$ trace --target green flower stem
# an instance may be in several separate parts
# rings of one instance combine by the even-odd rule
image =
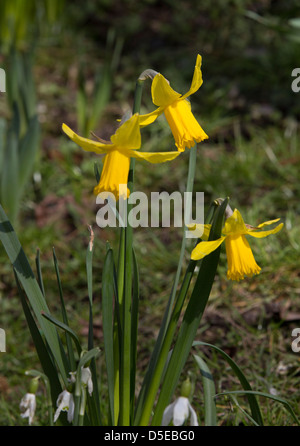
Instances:
[[[86,403],[86,389],[84,389],[82,388],[81,398],[79,412],[78,422],[78,426],[83,426],[84,422],[85,411]]]
[[[157,360],[162,364],[166,359],[162,352],[162,348],[166,348],[169,344],[170,339],[165,339],[165,345],[164,340],[167,329],[169,337],[171,333],[175,334],[173,330],[176,312],[182,305],[180,301],[183,297],[182,293],[184,289],[184,284],[183,284],[176,304],[176,308],[172,311],[179,281],[182,269],[183,262],[186,245],[186,240],[185,233],[186,229],[184,226],[180,255],[174,282],[159,334],[149,365],[148,370],[139,398],[136,413],[136,419],[135,421],[138,425],[142,410],[143,412],[143,420],[148,417],[144,403],[146,397],[148,401],[149,409],[150,411],[153,404],[153,398],[155,398],[155,393],[154,388],[157,391],[161,377],[161,371],[157,371]],[[196,165],[197,149],[197,145],[196,145],[190,149],[189,156],[189,162],[186,192],[193,192],[194,181]],[[153,394],[149,396],[149,385],[151,385]],[[184,280],[187,280],[187,277],[190,266],[189,266]],[[171,325],[168,329],[168,325],[171,317],[172,317]],[[192,203],[188,203],[187,209],[189,210],[189,205]],[[155,378],[151,377],[154,373]]]
[[[184,256],[186,245],[186,239],[185,234],[186,228],[184,225],[180,255],[174,283],[171,294],[169,308],[169,313],[167,319],[167,321],[170,317],[171,309],[173,305],[176,294],[177,289],[181,273]],[[189,156],[189,162],[187,183],[186,188],[186,192],[192,195],[194,184],[195,172],[196,168],[197,148],[197,143],[190,149]],[[189,210],[192,202],[188,202],[185,207]],[[186,221],[186,215],[185,217],[185,223]]]
[[[178,321],[193,274],[197,262],[190,260],[178,297],[175,303],[165,335],[158,359],[152,377],[143,406],[143,409],[140,420],[137,420],[137,424],[141,426],[147,426],[150,418],[153,406],[166,364]]]
[[[119,424],[122,426],[130,426],[131,390],[131,317],[132,286],[133,264],[133,232],[132,228],[128,223],[128,216],[132,206],[127,201],[127,218],[125,228],[125,236],[121,240],[124,245],[124,256],[125,260],[124,265],[124,296],[120,310],[123,323],[121,353],[120,376],[120,415]],[[139,79],[136,84],[133,110],[133,114],[139,113],[142,95],[143,80]],[[131,194],[133,189],[135,161],[132,157],[131,160],[128,181],[128,188]],[[119,271],[119,277],[121,282],[121,271]]]

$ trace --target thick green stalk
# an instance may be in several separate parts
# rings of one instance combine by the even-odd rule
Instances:
[[[131,356],[132,352],[131,345],[131,314],[132,292],[133,260],[133,229],[128,223],[128,216],[131,210],[132,205],[127,202],[127,218],[125,228],[125,234],[124,241],[125,245],[124,256],[125,260],[124,265],[124,297],[122,302],[121,315],[123,323],[123,332],[121,351],[120,395],[120,417],[119,424],[122,426],[130,426],[131,398]],[[142,93],[143,81],[139,79],[136,84],[133,110],[133,114],[138,113],[140,108]],[[127,186],[131,194],[133,190],[135,160],[133,157],[131,160]]]
[[[159,383],[161,379],[162,371],[157,369],[157,361],[160,361],[160,367],[167,358],[161,350],[169,345],[171,333],[173,337],[176,324],[174,328],[174,317],[177,313],[177,309],[182,305],[180,301],[183,297],[182,293],[184,289],[184,283],[182,286],[178,300],[172,314],[173,306],[181,273],[186,245],[186,239],[185,234],[186,228],[184,225],[181,248],[177,269],[174,282],[157,340],[150,361],[148,369],[139,397],[136,413],[135,423],[138,424],[143,411],[143,420],[146,417],[145,412],[145,397],[150,411],[153,403],[155,395],[153,392],[158,389]],[[196,145],[190,149],[189,156],[189,161],[188,174],[186,188],[186,192],[191,194],[193,189],[196,165],[197,149],[197,145]],[[185,211],[189,210],[190,202],[188,202]],[[172,316],[171,327],[168,328],[168,324]],[[190,266],[189,264],[185,279],[186,281]],[[168,331],[168,338],[164,341],[167,329]],[[149,384],[151,388],[150,395],[149,392]],[[180,311],[178,315],[179,318]]]
[[[167,367],[152,421],[152,426],[160,425],[164,409],[168,405],[179,379],[180,375],[188,356],[203,314],[208,301],[219,261],[220,247],[203,259],[201,263],[197,279],[186,309],[184,315],[176,341]],[[214,240],[220,237],[224,212],[227,204],[228,200],[224,200],[217,210],[211,228],[209,240]]]
[[[164,338],[156,364],[155,368],[154,368],[149,387],[148,387],[143,406],[140,420],[136,420],[136,424],[143,426],[147,426],[150,418],[153,406],[160,384],[168,357],[180,314],[183,306],[194,270],[197,262],[191,260],[188,266],[182,285],[179,295],[175,303]]]

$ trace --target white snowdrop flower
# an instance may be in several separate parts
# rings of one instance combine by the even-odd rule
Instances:
[[[74,412],[74,399],[72,394],[66,390],[64,390],[64,391],[60,393],[57,399],[57,409],[54,416],[54,422],[56,422],[59,416],[62,411],[67,411],[68,413],[67,418],[69,423],[73,422]]]
[[[93,386],[92,375],[89,367],[86,368],[82,367],[81,372],[81,381],[83,385],[88,387],[88,391],[90,395],[92,394],[93,390]]]
[[[35,394],[31,393],[26,393],[21,400],[20,405],[20,410],[24,412],[20,414],[22,418],[28,418],[28,422],[30,426],[32,423],[36,408],[36,398]]]
[[[162,426],[168,426],[172,420],[174,426],[181,426],[190,415],[190,426],[198,426],[198,422],[196,413],[189,402],[188,398],[182,396],[177,399],[171,404],[167,406],[163,413]]]

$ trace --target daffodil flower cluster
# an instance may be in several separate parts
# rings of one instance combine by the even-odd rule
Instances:
[[[209,137],[202,129],[192,112],[188,98],[200,88],[203,82],[201,68],[202,58],[198,54],[191,85],[187,93],[182,95],[174,90],[167,79],[160,73],[152,72],[151,92],[153,104],[157,106],[155,110],[147,114],[141,115],[137,113],[123,123],[111,137],[109,141],[100,140],[95,141],[79,136],[63,123],[63,131],[76,143],[86,151],[91,151],[97,154],[105,154],[100,182],[93,190],[96,195],[103,193],[102,198],[105,198],[105,194],[112,193],[118,201],[122,192],[122,198],[129,198],[129,189],[119,188],[119,184],[127,184],[131,157],[151,163],[160,163],[173,160],[181,153]],[[221,239],[210,241],[202,240],[191,253],[192,260],[199,260],[209,254],[216,249],[225,241],[228,264],[228,279],[240,281],[246,276],[250,277],[259,273],[261,269],[256,262],[249,244],[245,236],[260,238],[276,233],[282,228],[283,223],[268,231],[261,231],[262,227],[277,222],[278,220],[269,221],[254,227],[245,224],[237,208],[226,221]],[[173,134],[177,151],[148,153],[140,151],[141,145],[141,134],[140,129],[154,122],[163,112]],[[203,233],[203,224],[189,229]],[[209,235],[209,227],[205,226],[204,237]]]

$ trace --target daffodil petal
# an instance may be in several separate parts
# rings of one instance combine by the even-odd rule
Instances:
[[[62,124],[62,129],[69,138],[83,149],[86,151],[93,152],[99,154],[104,154],[113,149],[113,145],[111,144],[107,144],[90,140],[90,139],[85,138],[78,135],[65,124]]]
[[[187,224],[186,227],[192,232],[194,236],[205,240],[208,240],[209,235],[211,227],[211,225],[209,224]]]
[[[131,151],[130,156],[140,160],[145,160],[151,163],[161,163],[173,160],[174,159],[179,155],[180,155],[180,152],[176,151],[177,152],[147,152]]]
[[[139,123],[140,127],[144,127],[153,123],[157,118],[157,117],[163,113],[164,109],[163,107],[158,107],[157,109],[150,113],[142,115],[139,115]]]
[[[164,76],[159,73],[154,78],[152,82],[151,93],[152,91],[152,100],[155,105],[161,107],[165,107],[169,105],[180,98],[181,94],[177,93],[169,84],[169,83],[164,77]]]
[[[255,228],[262,228],[268,225],[270,225],[279,221],[280,219],[279,217],[278,219],[267,221],[260,224]]]
[[[226,237],[222,237],[218,239],[211,241],[203,241],[198,244],[193,250],[191,254],[191,259],[194,260],[199,260],[203,258],[208,255],[219,247]]]
[[[117,130],[114,135],[111,136],[111,141],[114,145],[124,149],[139,149],[141,145],[141,138],[139,122],[139,115],[135,114],[129,119],[124,122]]]
[[[270,230],[265,231],[261,231],[249,230],[246,234],[256,238],[263,238],[271,234],[274,234],[278,232],[282,229],[283,225],[283,222],[276,227]]]
[[[193,94],[200,88],[203,82],[201,69],[202,57],[198,54],[197,56],[195,68],[192,81],[191,86],[189,90],[186,94],[182,96],[182,100]]]

